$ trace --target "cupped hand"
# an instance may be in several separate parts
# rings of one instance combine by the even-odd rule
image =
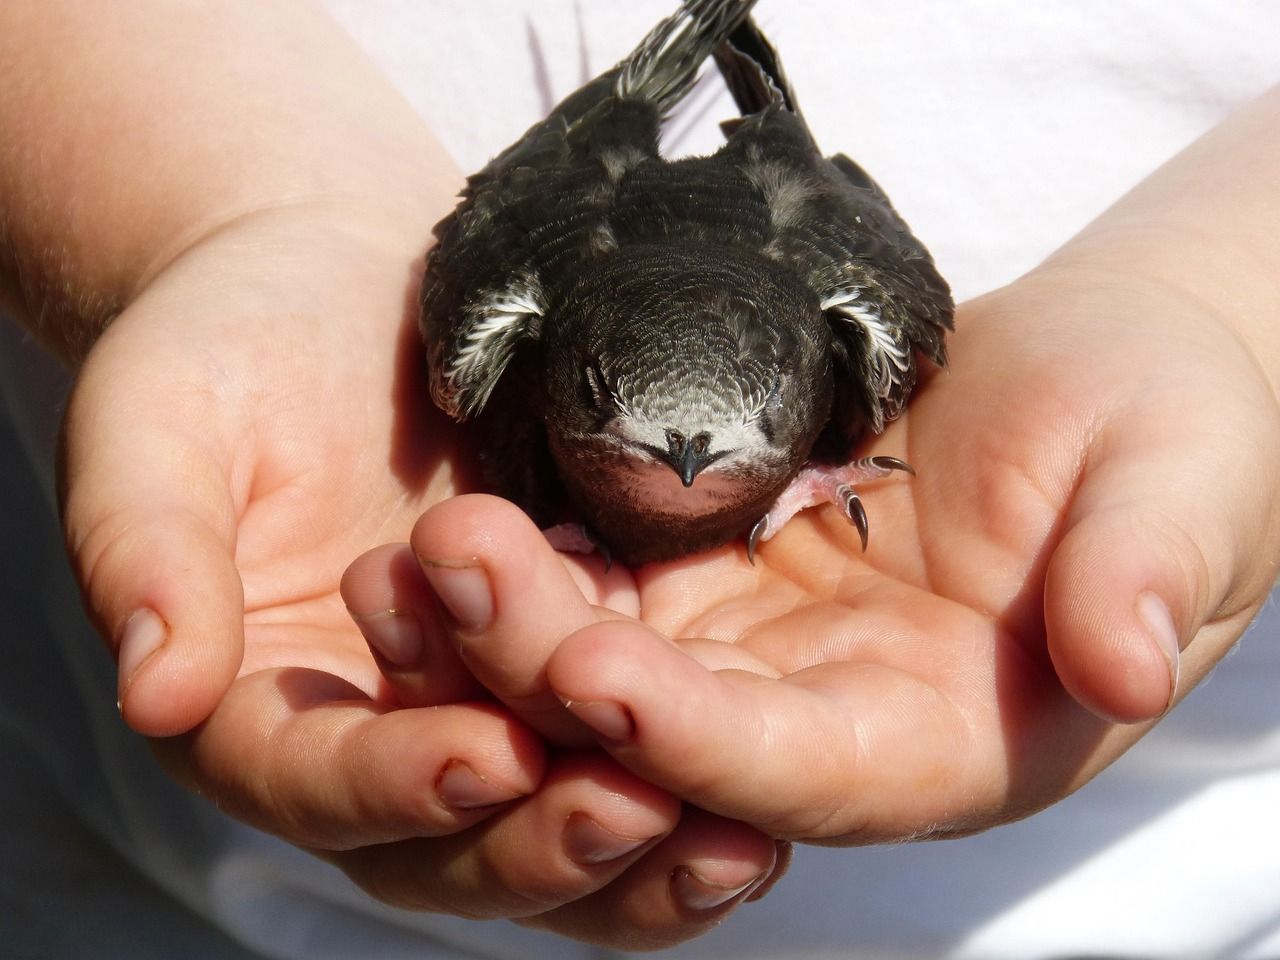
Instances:
[[[517,510],[492,498],[461,498],[428,511],[411,538],[414,552],[444,615],[427,648],[458,649],[469,671],[531,725],[558,742],[577,744],[589,733],[628,769],[701,808],[754,825],[774,836],[828,843],[852,843],[964,833],[1020,817],[1067,795],[1130,746],[1227,651],[1265,599],[1280,555],[1280,508],[1272,481],[1280,464],[1280,411],[1263,371],[1222,317],[1200,301],[1134,273],[1100,269],[1090,257],[1061,256],[1027,277],[962,309],[949,368],[930,378],[907,412],[867,452],[903,457],[917,468],[915,480],[889,479],[862,490],[871,525],[870,550],[833,507],[802,513],[748,563],[742,545],[636,571],[632,594],[623,581],[572,577]],[[593,604],[606,590],[612,611]]]
[[[461,484],[454,429],[429,404],[415,319],[420,253],[428,239],[392,227],[378,212],[335,200],[291,204],[247,215],[200,240],[156,277],[98,341],[80,373],[66,419],[62,478],[66,537],[90,615],[120,660],[120,706],[128,724],[153,738],[170,771],[229,813],[330,859],[385,902],[467,916],[530,917],[593,894],[594,913],[548,925],[609,944],[664,945],[701,932],[775,867],[775,842],[751,829],[707,814],[681,818],[681,803],[599,753],[548,755],[541,738],[464,678],[449,690],[449,705],[408,707],[382,675],[340,598],[339,582],[348,560],[379,541],[406,537],[414,518]]]

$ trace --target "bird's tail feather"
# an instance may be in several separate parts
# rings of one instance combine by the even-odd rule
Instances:
[[[749,17],[744,19],[714,51],[715,60],[742,116],[754,114],[775,102],[782,102],[788,110],[798,115],[799,111],[794,93],[786,77],[777,53],[754,20]]]
[[[678,12],[660,22],[619,66],[615,82],[615,91],[619,97],[641,99],[654,103],[664,115],[681,99],[692,85],[702,64],[748,16],[756,0],[685,0]]]

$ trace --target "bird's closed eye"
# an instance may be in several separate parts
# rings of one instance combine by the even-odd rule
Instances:
[[[777,372],[774,376],[769,392],[766,397],[765,406],[766,410],[775,410],[782,404],[783,375],[782,372]]]
[[[767,441],[772,444],[774,437],[774,418],[781,410],[783,406],[783,374],[780,372],[775,374],[772,384],[763,404],[758,408],[758,412],[754,418],[757,426]]]
[[[596,361],[586,363],[584,378],[587,394],[587,398],[594,407],[603,414],[612,414],[616,406],[616,399]]]

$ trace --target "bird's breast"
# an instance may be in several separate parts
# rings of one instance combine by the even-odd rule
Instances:
[[[717,546],[745,532],[766,511],[788,479],[786,465],[769,463],[717,463],[700,472],[689,487],[684,486],[678,473],[666,463],[626,453],[613,446],[587,443],[576,447],[572,453],[557,451],[558,467],[567,490],[586,521],[611,549],[615,558],[629,565],[672,558]]]
[[[744,492],[742,482],[727,476],[713,466],[699,473],[690,486],[686,487],[677,473],[668,464],[636,458],[628,458],[614,465],[616,494],[652,511],[683,516],[700,516],[718,512],[742,499]]]

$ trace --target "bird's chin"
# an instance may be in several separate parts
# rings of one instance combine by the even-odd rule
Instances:
[[[673,469],[664,463],[636,457],[615,455],[577,462],[575,471],[562,471],[572,497],[584,514],[584,519],[607,544],[617,559],[630,565],[658,560],[667,560],[719,546],[745,533],[768,509],[788,479],[788,474],[771,472],[756,465],[721,468],[719,463],[699,473],[687,488]]]
[[[698,517],[716,513],[740,500],[743,494],[741,483],[713,468],[700,473],[687,488],[671,466],[655,461],[637,461],[619,473],[617,491],[619,495],[651,510],[676,516]]]

